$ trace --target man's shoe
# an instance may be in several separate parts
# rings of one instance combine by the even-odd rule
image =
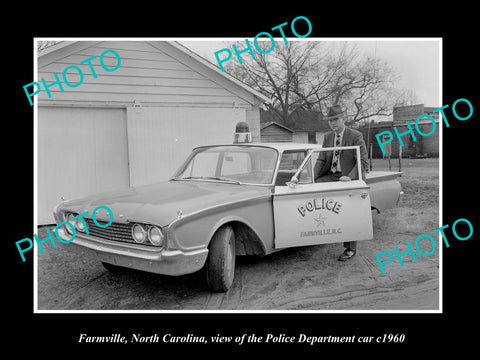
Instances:
[[[353,257],[356,253],[356,250],[345,249],[345,251],[339,256],[338,261],[344,261],[348,260]]]

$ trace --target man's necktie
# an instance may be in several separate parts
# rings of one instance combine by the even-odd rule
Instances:
[[[337,172],[338,163],[339,157],[339,150],[335,150],[334,153],[332,160],[332,164],[331,171],[333,173]],[[335,148],[340,146],[340,134],[336,134]]]

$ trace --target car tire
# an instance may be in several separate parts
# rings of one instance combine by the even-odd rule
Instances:
[[[207,260],[206,273],[207,283],[210,290],[214,292],[226,292],[231,287],[234,278],[235,264],[235,235],[232,226],[224,226],[217,230],[212,239],[209,248],[209,255]]]

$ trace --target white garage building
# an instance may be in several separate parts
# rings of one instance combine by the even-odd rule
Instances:
[[[39,225],[54,223],[52,209],[62,198],[69,199],[118,188],[141,185],[168,179],[195,146],[207,144],[232,142],[236,122],[247,121],[254,141],[260,141],[259,106],[269,99],[221,71],[214,65],[176,42],[164,41],[74,41],[59,43],[39,53],[37,82],[41,84],[42,77],[49,86],[51,98],[43,88],[36,97],[37,109],[37,210]],[[62,76],[64,69],[73,65],[78,66],[83,74],[83,81],[77,68],[71,67],[65,74],[67,82],[77,87],[67,87]],[[113,50],[120,56],[120,66],[112,72],[118,62],[114,52],[106,52],[103,58],[104,68],[100,62],[100,56],[106,50]],[[55,72],[62,83],[63,91],[56,82]],[[79,63],[94,56],[97,58]]]

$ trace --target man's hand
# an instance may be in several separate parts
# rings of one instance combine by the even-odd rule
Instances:
[[[339,181],[351,181],[351,178],[347,176],[341,176],[339,179]]]

